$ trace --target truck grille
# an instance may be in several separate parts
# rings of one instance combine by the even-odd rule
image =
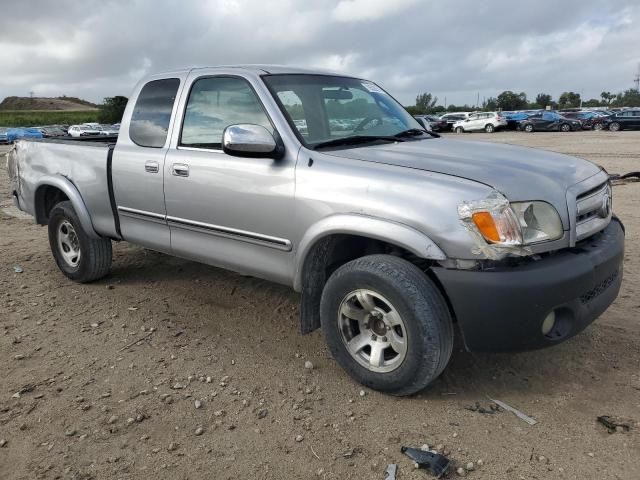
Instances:
[[[576,200],[576,241],[582,240],[602,230],[609,224],[612,214],[612,205],[611,188],[608,181],[590,190],[579,195]]]

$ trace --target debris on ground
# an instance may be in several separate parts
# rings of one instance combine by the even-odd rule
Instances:
[[[502,411],[501,407],[495,403],[488,404],[488,408],[483,407],[478,401],[473,405],[468,405],[464,407],[465,409],[473,412],[477,412],[483,414],[494,414]]]
[[[449,467],[450,463],[449,459],[440,454],[415,448],[402,446],[400,451],[416,462],[417,468],[429,470],[437,478],[439,478],[446,473]]]
[[[397,464],[389,464],[386,469],[385,472],[384,480],[396,480],[397,470]]]
[[[598,422],[605,426],[610,434],[615,433],[622,433],[627,432],[631,430],[631,425],[633,422],[628,419],[624,419],[620,417],[604,415],[605,416],[598,416],[597,419]]]
[[[493,399],[487,396],[488,399],[503,409],[509,411],[530,425],[534,425],[538,423],[536,420],[530,417],[519,410],[501,401]]]
[[[17,265],[18,266],[14,266],[14,272],[17,273],[23,273],[23,268],[21,266]]]

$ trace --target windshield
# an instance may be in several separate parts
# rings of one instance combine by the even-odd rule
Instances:
[[[296,129],[299,137],[305,145],[311,148],[321,143],[351,137],[390,137],[410,129],[423,129],[419,123],[393,98],[372,82],[353,78],[322,75],[289,74],[285,75],[267,75],[263,77],[266,84],[279,103],[290,124]]]

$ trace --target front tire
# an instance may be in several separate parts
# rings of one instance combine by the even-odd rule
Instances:
[[[614,132],[619,131],[621,130],[621,126],[619,122],[612,122],[609,126],[609,130]]]
[[[529,124],[526,124],[524,128],[524,131],[528,133],[532,133],[534,130],[534,129],[533,125]]]
[[[560,131],[564,132],[568,132],[571,131],[571,127],[569,124],[565,123],[564,123],[560,125]]]
[[[48,228],[50,248],[57,265],[64,275],[72,280],[82,283],[90,282],[103,277],[110,271],[112,260],[112,248],[110,240],[103,238],[95,239],[90,237],[83,229],[76,213],[70,201],[63,201],[54,206],[49,217]]]
[[[439,376],[446,366],[452,353],[454,336],[451,316],[444,298],[434,283],[419,268],[403,259],[388,255],[371,255],[351,261],[337,269],[330,277],[323,291],[321,302],[321,319],[323,332],[329,349],[340,366],[355,380],[373,389],[399,396],[413,394],[425,388]]]
[[[464,133],[464,129],[461,127],[456,127],[455,129],[455,133],[457,134],[461,134]]]

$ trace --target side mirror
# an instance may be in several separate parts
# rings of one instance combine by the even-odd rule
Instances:
[[[223,139],[222,144],[224,152],[232,156],[247,157],[281,158],[283,152],[283,148],[266,128],[260,125],[250,124],[237,124],[226,127],[223,133]]]

